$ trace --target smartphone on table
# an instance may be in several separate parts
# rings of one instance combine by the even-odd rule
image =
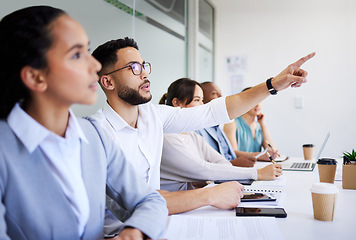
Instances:
[[[277,199],[270,195],[261,193],[244,193],[244,195],[242,199],[241,197],[241,202],[250,202],[267,201],[277,201],[275,200]]]
[[[287,216],[287,215],[286,211],[282,208],[261,208],[243,207],[237,207],[236,210],[236,216],[270,216],[278,218],[286,218]]]
[[[255,181],[252,179],[234,179],[232,180],[215,180],[214,183],[217,184],[223,183],[225,182],[236,181],[243,185],[250,185]]]

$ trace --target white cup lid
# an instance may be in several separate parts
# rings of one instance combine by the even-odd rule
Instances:
[[[337,186],[331,183],[325,183],[321,182],[323,183],[314,183],[311,188],[311,192],[321,194],[336,194],[338,191]]]

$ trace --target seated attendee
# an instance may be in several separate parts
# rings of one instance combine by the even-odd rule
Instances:
[[[253,167],[256,161],[256,159],[253,155],[249,154],[242,156],[237,157],[234,150],[224,132],[220,129],[219,125],[214,126],[198,130],[196,132],[203,137],[208,144],[221,154],[235,166],[248,167]],[[203,92],[204,98],[203,100],[204,104],[208,103],[212,100],[221,97],[221,91],[219,87],[215,83],[211,82],[202,82],[201,85]]]
[[[219,99],[198,109],[181,109],[150,103],[151,97],[149,75],[151,71],[151,64],[143,60],[138,49],[137,43],[132,38],[124,38],[106,42],[95,49],[92,55],[103,65],[99,73],[100,78],[99,82],[107,98],[105,105],[93,116],[107,132],[119,149],[126,149],[122,152],[135,168],[137,176],[159,192],[166,200],[167,206],[170,214],[185,212],[207,205],[223,209],[230,209],[237,206],[243,194],[243,186],[236,182],[229,182],[210,188],[204,188],[187,191],[168,192],[160,189],[160,165],[164,132],[182,132],[195,130],[202,126],[209,126],[232,121],[227,112],[225,99]],[[120,207],[108,197],[107,206],[111,211],[105,216],[105,232],[112,233],[116,231],[118,220],[113,218],[113,214],[120,220],[126,219],[125,209]],[[236,116],[232,110],[232,116]]]
[[[151,64],[143,59],[134,40],[129,38],[108,41],[101,45],[93,52],[93,56],[102,64],[102,68],[98,73],[100,77],[99,82],[107,98],[105,106],[96,113],[95,118],[99,123],[109,134],[117,146],[122,149],[124,154],[134,167],[138,176],[151,186],[159,191],[166,200],[168,209],[170,214],[179,213],[209,205],[222,209],[229,209],[237,206],[243,194],[243,186],[235,182],[230,182],[213,187],[184,191],[169,192],[160,190],[160,167],[163,139],[163,133],[176,133],[194,131],[201,128],[227,123],[244,113],[256,104],[269,96],[268,86],[272,85],[277,92],[290,87],[300,87],[306,80],[307,72],[300,68],[303,63],[313,57],[314,53],[302,58],[289,66],[278,75],[256,86],[248,93],[241,93],[214,100],[207,104],[194,108],[182,109],[161,105],[157,105],[150,103],[152,96],[150,91],[151,87],[149,77],[151,70]]]
[[[238,167],[234,166],[220,154],[209,145],[205,141],[201,136],[194,132],[180,134],[174,133],[164,135],[163,150],[161,164],[161,189],[171,191],[185,190],[194,189],[193,184],[195,182],[210,180],[256,179],[261,180],[271,180],[276,178],[281,175],[282,169],[280,164],[271,164],[261,169]],[[203,92],[199,83],[188,78],[182,78],[177,80],[170,85],[166,94],[161,98],[160,103],[175,107],[185,108],[189,108],[203,105]]]
[[[269,155],[273,158],[279,157],[279,153],[276,149],[267,126],[265,122],[265,116],[261,110],[262,105],[263,104],[259,103],[246,113],[241,116],[237,118],[232,122],[224,125],[224,130],[235,151],[238,156],[245,156],[251,154],[255,156],[261,152],[262,148],[268,148]],[[264,160],[268,161],[269,159],[268,155],[266,153],[257,159]],[[242,91],[247,91],[251,88],[246,88]]]
[[[121,206],[125,206],[131,217],[120,226],[118,239],[128,239],[159,238],[164,229],[168,212],[163,198],[153,189],[147,186],[141,179],[136,177],[134,170],[119,148],[115,146],[107,134],[93,121],[85,119],[77,119],[70,109],[71,104],[93,104],[97,98],[97,72],[101,67],[100,63],[93,58],[88,51],[88,38],[81,25],[61,10],[46,6],[35,6],[16,11],[4,17],[0,22],[0,63],[2,92],[0,99],[0,239],[99,239],[103,237],[103,228],[105,209],[105,192]]]

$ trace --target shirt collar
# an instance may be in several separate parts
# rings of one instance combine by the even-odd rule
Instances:
[[[13,108],[8,116],[7,121],[11,129],[24,145],[31,154],[41,143],[44,139],[51,135],[55,136],[58,140],[60,137],[41,125],[23,110],[17,102]],[[65,137],[67,139],[77,138],[81,139],[86,142],[88,142],[76,118],[70,109],[69,111],[69,117],[68,126],[66,130]]]
[[[80,126],[78,120],[70,108],[69,111],[69,117],[68,124],[65,136],[66,139],[71,139],[78,138],[85,142],[85,143],[89,143],[89,142],[85,136],[85,135],[81,127]]]
[[[119,114],[114,111],[110,105],[106,102],[103,108],[103,115],[104,115],[106,119],[115,131],[117,132],[121,130],[126,127],[131,127]]]

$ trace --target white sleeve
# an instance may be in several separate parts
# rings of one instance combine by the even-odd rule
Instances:
[[[218,152],[206,142],[204,138],[200,135],[195,132],[190,132],[189,134],[192,138],[196,144],[196,146],[201,152],[204,157],[204,160],[210,163],[220,164],[224,164],[230,166],[232,166],[232,164],[222,155]]]
[[[183,141],[179,141],[175,135],[180,135],[178,134],[167,134],[164,138],[164,142],[161,166],[161,178],[168,180],[184,182],[189,182],[207,180],[221,180],[244,179],[253,179],[257,176],[257,172],[255,168],[242,168],[233,166],[226,160],[227,164],[223,164],[214,162],[209,162],[204,159],[204,154],[196,144],[191,144],[191,142],[187,144]]]
[[[226,107],[225,97],[220,97],[222,98],[215,99],[208,103],[200,106],[189,108],[182,108],[176,107],[176,108],[165,105],[155,105],[157,111],[162,121],[165,134],[166,133],[178,133],[194,131],[200,129],[217,125],[226,123],[231,122]]]

